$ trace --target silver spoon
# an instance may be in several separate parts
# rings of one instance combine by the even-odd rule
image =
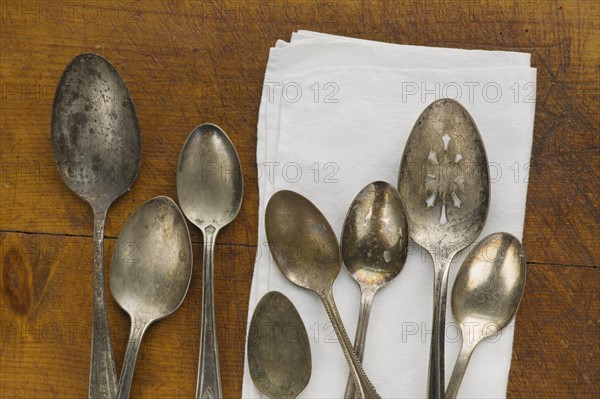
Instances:
[[[188,290],[193,266],[191,242],[186,222],[175,202],[168,197],[160,196],[143,203],[129,219],[119,235],[112,258],[110,273],[110,287],[115,301],[131,316],[131,329],[120,378],[117,398],[124,399],[129,397],[137,356],[143,335],[150,324],[169,315],[179,308]]]
[[[456,321],[462,328],[462,346],[446,392],[446,397],[452,399],[456,397],[472,352],[481,340],[495,335],[509,324],[517,312],[523,293],[526,279],[526,263],[523,249],[518,239],[507,233],[495,233],[484,238],[472,251],[465,260],[458,272],[452,291],[452,309]]]
[[[66,185],[76,194],[91,205],[94,215],[94,228],[93,232],[94,250],[93,264],[94,270],[94,310],[89,391],[89,398],[115,398],[117,380],[106,309],[104,274],[104,226],[107,210],[114,200],[130,189],[138,174],[141,158],[141,136],[135,109],[130,93],[115,68],[106,60],[98,55],[87,53],[75,57],[65,69],[56,89],[52,111],[51,132],[52,145],[58,170]]]
[[[270,250],[279,269],[286,278],[295,285],[315,292],[321,299],[336,333],[359,393],[363,399],[380,398],[366,375],[360,362],[356,356],[339,315],[334,299],[332,291],[334,281],[339,273],[341,260],[339,246],[334,232],[322,213],[308,199],[292,191],[282,190],[272,196],[267,205],[265,217],[266,232]]]
[[[343,229],[341,250],[344,264],[348,272],[360,286],[361,294],[360,310],[354,344],[354,349],[359,360],[363,362],[364,348],[371,307],[374,297],[378,290],[396,277],[402,269],[407,256],[408,240],[408,233],[407,222],[402,202],[396,189],[386,182],[377,181],[364,187],[355,198],[346,216]],[[350,375],[346,386],[345,399],[354,399],[355,395],[354,383]]]
[[[304,389],[310,380],[312,368],[310,345],[304,324],[294,305],[286,296],[279,292],[272,291],[263,296],[255,308],[249,328],[247,349],[249,369],[252,380],[259,390],[270,398],[296,398]]]
[[[202,322],[196,398],[222,398],[215,319],[214,292],[214,250],[216,238],[220,229],[234,220],[240,210],[243,194],[243,179],[239,157],[232,143],[224,131],[215,125],[206,123],[200,125],[193,130],[187,139],[180,154],[177,173],[177,192],[180,205],[185,216],[202,231],[204,238],[203,260],[202,313]]]
[[[402,158],[398,183],[398,189],[406,210],[411,238],[432,255],[434,268],[434,307],[429,369],[428,397],[434,399],[443,398],[445,390],[444,367],[444,338],[448,271],[454,255],[474,241],[483,228],[487,215],[490,198],[490,186],[487,159],[483,142],[471,116],[457,101],[442,98],[428,106],[419,117],[410,134]]]

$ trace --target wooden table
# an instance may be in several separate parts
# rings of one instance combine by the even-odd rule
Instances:
[[[272,2],[218,1],[163,2],[118,0],[78,2],[2,1],[0,54],[1,116],[0,250],[2,262],[0,280],[0,396],[4,398],[83,398],[87,395],[92,311],[92,214],[90,208],[67,189],[56,171],[50,140],[50,115],[55,86],[67,62],[80,52],[99,52],[117,67],[135,99],[143,137],[143,159],[138,182],[109,210],[106,229],[106,268],[117,236],[130,214],[144,201],[161,193],[176,198],[175,179],[178,154],[187,135],[199,122],[214,121],[227,131],[238,148],[245,174],[246,189],[243,207],[237,220],[220,234],[216,252],[216,303],[224,395],[228,398],[240,397],[248,298],[257,241],[258,193],[255,161],[257,113],[269,48],[280,38],[287,40],[293,30],[306,29],[396,43],[530,52],[538,74],[537,101],[532,163],[502,170],[523,182],[529,171],[529,191],[524,241],[529,268],[525,297],[520,309],[508,391],[512,398],[596,398],[600,395],[599,320],[600,253],[599,236],[600,115],[599,110],[599,5],[592,1],[486,2],[354,1],[276,1]],[[201,273],[196,261],[193,281],[183,306],[171,318],[150,328],[140,352],[132,392],[134,398],[188,398],[194,396],[198,350]],[[130,322],[108,292],[108,310],[117,368],[122,362]],[[201,259],[201,235],[193,228],[194,258]]]

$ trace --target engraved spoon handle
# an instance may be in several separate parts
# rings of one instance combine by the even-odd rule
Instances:
[[[89,399],[112,399],[116,397],[117,389],[117,378],[111,342],[106,306],[104,271],[104,227],[107,208],[94,210],[94,230],[93,234],[94,248],[93,264],[94,274],[94,286],[93,305],[94,309],[92,339],[92,345],[89,388],[88,395]]]
[[[340,317],[334,300],[331,287],[329,289],[319,294],[336,333],[352,374],[360,396],[364,399],[381,399],[379,395],[376,391],[373,385],[368,378],[363,368],[354,351]]]
[[[448,276],[451,261],[451,257],[447,259],[438,258],[433,256],[434,268],[434,282],[433,315],[431,345],[430,353],[429,368],[428,395],[429,399],[445,399],[445,367],[444,363],[445,351],[445,328]]]
[[[204,231],[203,269],[202,304],[202,318],[198,374],[197,378],[196,399],[204,399],[223,398],[222,394],[218,355],[218,348],[215,315],[214,288],[214,250],[217,231],[213,226],[208,226]]]
[[[370,290],[361,288],[361,300],[357,327],[354,344],[354,348],[357,358],[361,363],[363,361],[366,336],[372,304],[375,292]],[[345,399],[354,399],[356,394],[355,386],[352,374],[350,374],[347,382],[345,394]]]

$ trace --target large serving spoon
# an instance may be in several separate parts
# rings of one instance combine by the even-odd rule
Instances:
[[[234,220],[240,209],[243,196],[243,179],[239,157],[234,146],[224,131],[216,125],[207,123],[200,125],[193,130],[187,139],[180,154],[177,172],[177,192],[180,205],[185,216],[202,231],[204,237],[202,291],[202,319],[198,375],[197,380],[196,398],[222,398],[218,353],[217,334],[215,320],[214,289],[214,250],[216,238],[220,229]]]
[[[354,349],[357,357],[362,363],[364,354],[364,348],[370,313],[374,297],[378,290],[396,277],[402,269],[407,256],[408,240],[408,233],[407,222],[402,202],[396,189],[386,182],[378,181],[365,186],[354,199],[346,216],[342,234],[341,247],[342,257],[346,268],[349,273],[359,285],[361,292],[361,301],[358,321],[354,344]],[[355,388],[351,374],[346,385],[345,399],[355,399]]]
[[[266,232],[270,250],[279,269],[288,280],[298,286],[315,292],[321,299],[334,328],[358,390],[363,399],[380,398],[366,375],[353,349],[336,307],[332,291],[334,282],[340,270],[341,264],[340,250],[335,233],[323,215],[314,204],[304,197],[292,191],[282,190],[272,196],[267,205],[265,217]]]
[[[445,389],[444,366],[444,339],[448,272],[452,260],[456,253],[474,241],[483,228],[487,215],[490,198],[490,187],[487,158],[483,142],[474,121],[466,110],[458,102],[448,99],[440,99],[428,106],[419,117],[410,134],[403,153],[398,182],[398,189],[406,210],[411,238],[432,255],[434,270],[434,300],[432,333],[429,366],[428,396],[432,399],[444,398]]]
[[[461,326],[462,336],[462,346],[445,395],[449,399],[455,399],[472,353],[480,341],[495,335],[509,324],[517,312],[523,294],[526,277],[526,263],[523,249],[518,239],[507,233],[495,233],[484,238],[472,251],[465,260],[458,272],[452,291],[452,309],[456,322]]]
[[[130,189],[138,174],[141,158],[141,143],[140,130],[133,101],[125,83],[112,65],[99,55],[86,53],[75,57],[66,68],[57,86],[52,110],[51,135],[53,149],[58,170],[66,185],[76,194],[91,205],[94,215],[94,228],[93,232],[94,248],[93,264],[94,272],[94,309],[89,391],[88,398],[115,398],[117,380],[106,309],[104,274],[104,251],[103,247],[105,218],[109,207],[114,200]]]
[[[129,397],[137,356],[142,338],[146,330],[152,323],[169,315],[179,308],[187,292],[192,272],[192,247],[186,222],[175,202],[168,197],[160,196],[143,203],[129,219],[118,237],[112,259],[110,274],[110,286],[113,296],[117,302],[131,317],[131,330],[119,381],[117,399],[125,399]]]
[[[255,308],[249,328],[247,349],[249,369],[252,380],[259,390],[270,398],[296,398],[304,389],[310,380],[312,367],[310,346],[305,326],[295,307],[289,299],[281,293],[276,291],[271,291],[263,296]]]

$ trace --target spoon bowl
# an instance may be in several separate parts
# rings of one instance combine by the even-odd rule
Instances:
[[[192,270],[192,247],[186,222],[175,202],[168,197],[158,196],[144,203],[130,218],[118,237],[112,260],[110,272],[110,288],[115,300],[131,317],[131,332],[119,383],[118,398],[128,398],[130,390],[137,355],[143,334],[149,325],[173,313],[182,304],[189,286]]]
[[[305,326],[294,305],[286,296],[276,291],[271,291],[261,298],[254,311],[250,325],[247,348],[249,369],[252,380],[259,390],[271,398],[295,398],[304,390],[310,379],[312,367],[310,346]]]
[[[202,230],[211,226],[217,229],[225,226],[235,219],[241,207],[243,195],[243,180],[240,161],[236,150],[226,133],[220,128],[214,124],[206,123],[195,128],[189,136],[181,152],[177,173],[177,189],[178,199],[183,212],[192,223]]]
[[[298,286],[315,292],[321,299],[336,333],[353,377],[357,390],[363,399],[380,398],[365,373],[353,349],[338,312],[333,296],[332,287],[341,267],[341,259],[339,247],[334,231],[318,208],[302,195],[283,189],[272,196],[267,205],[265,217],[266,233],[272,255],[280,271],[289,281]]]
[[[358,359],[362,362],[370,312],[374,297],[378,290],[396,277],[402,269],[406,260],[408,244],[408,234],[407,221],[401,199],[395,188],[385,182],[377,181],[368,185],[359,192],[350,207],[345,219],[342,235],[342,257],[347,271],[359,285],[361,290],[361,301],[354,347]],[[350,376],[347,383],[345,394],[345,399],[354,399],[355,395],[354,384]]]
[[[452,290],[452,310],[456,321],[461,327],[463,344],[447,390],[446,396],[452,399],[456,397],[472,352],[481,340],[495,335],[509,324],[516,314],[524,291],[526,276],[526,263],[523,249],[518,239],[507,233],[495,233],[484,238],[472,251],[465,260],[458,273]]]
[[[402,158],[398,182],[398,189],[406,210],[411,238],[431,254],[434,268],[434,302],[429,371],[428,394],[429,399],[439,399],[444,397],[445,387],[444,364],[444,339],[448,275],[450,264],[455,254],[473,242],[483,229],[487,216],[490,198],[490,185],[487,158],[483,142],[475,123],[465,108],[454,100],[440,99],[429,105],[419,117],[409,136]]]
[[[167,316],[175,311],[182,303],[189,285],[192,269],[192,252],[188,229],[182,214],[173,200],[165,196],[158,196],[144,203],[129,219],[118,237],[116,248],[113,254],[110,272],[110,286],[113,296],[118,304],[131,315],[155,321]]]
[[[135,107],[130,94],[124,82],[116,70],[107,60],[96,54],[86,53],[78,56],[66,67],[56,90],[52,112],[51,131],[52,144],[58,170],[63,180],[70,189],[93,207],[107,207],[117,198],[130,189],[138,174],[141,157],[141,137]]]
[[[331,288],[341,268],[341,259],[339,247],[335,233],[327,221],[314,204],[304,197],[292,191],[282,190],[272,196],[267,206],[265,220],[267,236],[270,248],[279,268],[289,281],[300,287],[319,292],[324,292]]]
[[[202,314],[202,323],[196,398],[222,398],[222,393],[219,368],[214,299],[214,250],[216,238],[220,229],[235,219],[241,207],[243,195],[243,179],[240,159],[233,144],[225,132],[216,125],[207,123],[197,126],[187,138],[180,155],[177,172],[177,190],[179,202],[186,217],[202,231],[204,239],[203,259]]]
[[[370,291],[375,291],[387,284],[399,274],[403,267],[407,256],[408,240],[408,232],[407,221],[402,202],[396,189],[387,183],[379,181],[370,184],[363,188],[355,198],[346,216],[342,236],[342,256],[346,269],[361,287],[369,287]]]
[[[419,117],[408,138],[402,160],[398,183],[398,189],[407,213],[411,238],[418,244],[426,249],[436,257],[450,257],[473,242],[479,235],[486,221],[490,196],[490,186],[487,159],[484,145],[474,120],[465,108],[458,102],[448,99],[441,99],[430,104]]]
[[[77,195],[91,205],[94,215],[94,227],[93,231],[94,249],[93,269],[94,273],[94,313],[92,335],[92,350],[90,368],[89,398],[113,398],[116,394],[117,380],[106,309],[104,274],[104,224],[107,211],[113,201],[131,188],[138,175],[141,159],[141,143],[140,130],[133,100],[123,80],[116,70],[107,60],[96,54],[86,53],[77,56],[68,64],[57,86],[52,109],[51,138],[57,168],[65,184]]]

